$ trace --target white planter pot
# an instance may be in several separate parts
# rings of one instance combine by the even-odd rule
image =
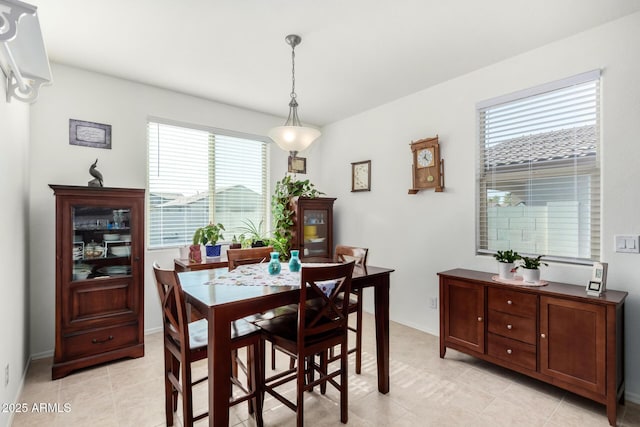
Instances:
[[[540,270],[538,269],[532,269],[522,268],[522,272],[523,282],[530,283],[538,283],[540,280]]]
[[[179,248],[179,258],[182,259],[188,260],[189,258],[189,253],[190,251],[189,246],[182,246],[180,247]]]
[[[505,262],[498,262],[499,278],[502,279],[507,280],[511,280],[514,278],[514,274],[512,271],[514,267],[514,263],[513,262],[509,263]]]

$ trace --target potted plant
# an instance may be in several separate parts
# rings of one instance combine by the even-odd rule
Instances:
[[[193,238],[193,245],[205,245],[207,257],[220,256],[221,245],[216,244],[219,240],[224,238],[221,232],[225,230],[224,226],[220,223],[216,224],[210,223],[206,226],[196,229]]]
[[[516,271],[515,262],[522,258],[516,251],[510,250],[505,251],[497,251],[494,257],[498,262],[499,278],[502,279],[509,280],[513,279],[515,271]]]
[[[266,246],[270,239],[267,237],[263,227],[264,220],[261,220],[257,226],[252,220],[248,219],[243,219],[244,226],[238,228],[238,230],[243,232],[241,236],[244,243],[243,247],[245,246],[258,247],[262,247]]]
[[[242,247],[241,244],[241,240],[238,239],[236,235],[233,235],[233,236],[229,249],[239,249]],[[244,237],[241,234],[241,239]]]
[[[542,255],[538,255],[537,257],[531,257],[521,256],[520,258],[522,270],[523,281],[527,283],[536,283],[540,281],[540,272],[539,267],[542,265],[548,266],[548,264],[542,261],[541,262]]]
[[[283,179],[277,182],[271,202],[273,221],[273,236],[280,250],[280,259],[284,261],[288,259],[291,239],[292,235],[291,230],[293,226],[293,217],[294,213],[291,207],[290,202],[293,197],[304,197],[315,198],[325,194],[317,190],[314,185],[308,180],[302,180],[300,181],[293,179],[291,175],[286,175]]]

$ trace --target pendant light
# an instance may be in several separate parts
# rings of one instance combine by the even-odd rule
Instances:
[[[291,99],[289,105],[289,114],[286,122],[283,126],[275,127],[269,131],[269,137],[276,142],[279,147],[284,150],[289,152],[291,157],[296,157],[298,152],[303,150],[310,146],[312,142],[320,136],[320,131],[314,128],[302,126],[298,116],[297,109],[298,105],[297,100],[297,95],[295,91],[295,48],[301,41],[301,36],[291,34],[285,37],[286,43],[290,45],[292,49],[292,82]]]

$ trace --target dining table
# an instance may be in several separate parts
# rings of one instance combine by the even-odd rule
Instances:
[[[186,302],[190,304],[208,319],[208,376],[209,426],[226,426],[230,423],[228,405],[231,386],[231,326],[233,321],[285,305],[299,303],[300,281],[294,284],[285,263],[280,275],[268,275],[266,262],[259,266],[247,269],[239,267],[231,272],[226,268],[179,272],[178,276],[184,292]],[[373,288],[374,294],[378,391],[384,394],[389,393],[389,308],[390,276],[394,269],[372,266],[356,266],[352,276],[352,289]],[[313,265],[303,263],[301,268],[308,268]]]

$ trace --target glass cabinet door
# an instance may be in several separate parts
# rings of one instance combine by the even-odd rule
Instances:
[[[131,250],[131,207],[72,206],[72,250],[71,254],[73,263],[72,281],[86,280],[101,277],[130,275],[132,267]]]
[[[328,217],[328,211],[325,209],[305,209],[303,213],[304,223],[304,256],[325,256],[329,253],[328,248],[328,228],[329,224]]]

